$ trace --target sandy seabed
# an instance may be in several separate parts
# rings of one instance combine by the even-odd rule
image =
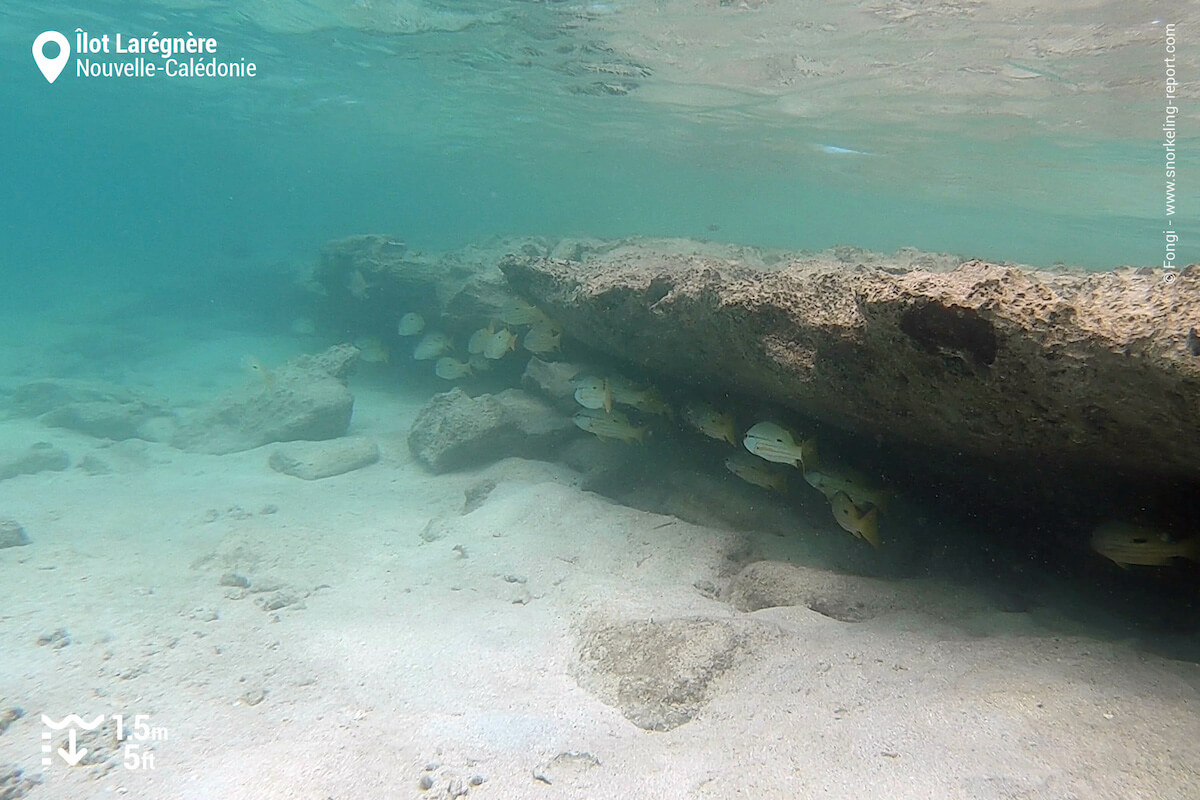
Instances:
[[[563,466],[512,459],[467,472],[432,477],[411,459],[404,437],[426,395],[351,384],[358,398],[351,433],[373,437],[384,453],[379,464],[311,483],[271,471],[266,448],[225,456],[197,455],[138,440],[110,444],[20,419],[2,423],[0,436],[9,445],[51,441],[94,468],[23,476],[0,482],[0,510],[24,524],[32,543],[0,551],[0,707],[24,711],[0,736],[0,760],[42,782],[28,787],[28,798],[400,798],[465,796],[484,798],[1189,798],[1200,797],[1200,665],[1150,655],[1123,643],[1047,630],[1028,615],[983,607],[962,588],[944,587],[936,604],[849,624],[797,606],[743,613],[696,587],[729,583],[729,554],[755,535],[624,508],[578,488],[578,475]],[[696,718],[669,731],[645,731],[580,685],[580,634],[605,621],[718,620],[756,632],[708,688]],[[144,716],[148,739],[118,741],[111,726],[78,740],[91,751],[80,766],[42,765],[43,713],[57,720],[69,714]],[[126,769],[130,744],[152,754],[153,768]],[[464,498],[495,482],[480,504],[464,514]]]

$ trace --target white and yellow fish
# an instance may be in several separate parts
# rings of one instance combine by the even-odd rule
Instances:
[[[1101,524],[1094,531],[1090,543],[1093,550],[1122,567],[1130,565],[1153,566],[1165,566],[1180,558],[1200,562],[1200,537],[1195,537],[1180,539],[1163,530],[1129,523],[1112,521]]]
[[[836,492],[830,501],[834,516],[840,527],[859,538],[864,539],[874,547],[879,547],[881,543],[878,531],[878,508],[871,508],[864,514],[845,492]]]
[[[547,320],[547,321],[534,324],[526,333],[522,342],[524,348],[528,351],[540,355],[559,350],[561,346],[562,328],[557,323]]]
[[[448,356],[443,356],[436,361],[435,366],[435,374],[439,377],[446,380],[458,380],[471,374],[472,370],[471,365]]]
[[[571,380],[571,385],[575,387],[574,398],[578,404],[588,409],[602,409],[607,412],[612,412],[613,400],[609,381],[592,375],[577,376]]]
[[[719,412],[711,406],[705,403],[691,403],[684,407],[683,418],[691,426],[708,437],[724,441],[736,447],[738,443],[734,418],[729,414]]]
[[[501,321],[509,325],[534,325],[548,321],[547,315],[535,306],[520,298],[515,298],[501,307],[499,315]]]
[[[479,329],[473,332],[468,341],[467,349],[469,354],[483,354],[485,348],[489,339],[496,333],[494,321],[488,327]]]
[[[643,427],[635,425],[624,415],[619,412],[607,412],[596,409],[585,409],[578,412],[571,418],[576,426],[599,437],[615,439],[628,443],[641,442],[647,430]]]
[[[492,366],[492,362],[485,357],[482,353],[471,353],[467,362],[473,372],[481,372],[490,370]]]
[[[412,357],[416,360],[430,360],[440,357],[452,349],[451,339],[445,334],[440,332],[429,332],[420,340],[414,349]]]
[[[747,482],[766,489],[782,492],[786,490],[786,473],[773,469],[761,459],[753,458],[743,453],[739,453],[726,459],[724,463],[726,468],[736,476]]]
[[[788,464],[794,467],[813,468],[816,464],[816,451],[815,440],[809,439],[797,444],[794,434],[789,430],[773,422],[760,422],[749,428],[742,442],[747,450],[757,456],[771,462]]]
[[[410,312],[403,315],[399,321],[397,331],[399,336],[406,337],[415,335],[423,331],[425,327],[425,319],[418,313],[414,312]]]
[[[835,471],[829,468],[825,470],[809,469],[805,471],[805,480],[830,500],[839,492],[845,493],[856,506],[875,506],[882,512],[886,511],[890,492],[875,487],[861,474],[851,471]]]
[[[502,328],[487,339],[484,346],[483,355],[488,358],[495,360],[503,357],[516,348],[517,338],[515,334],[506,328]]]
[[[360,336],[354,340],[353,345],[360,350],[358,358],[365,363],[387,363],[389,359],[389,350],[377,336]]]
[[[622,377],[609,378],[613,402],[619,404],[634,408],[645,413],[660,415],[669,417],[673,416],[673,411],[663,398],[656,388],[638,386]]]

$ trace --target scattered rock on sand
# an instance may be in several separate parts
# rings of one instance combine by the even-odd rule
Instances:
[[[729,601],[741,611],[754,611],[765,608],[783,606],[804,606],[825,616],[844,622],[859,622],[901,606],[900,590],[886,581],[840,573],[782,562],[760,561],[745,566],[733,580],[729,592]]]
[[[619,708],[627,719],[645,730],[668,731],[693,719],[712,695],[714,680],[733,666],[739,654],[754,641],[767,638],[766,628],[733,620],[695,618],[619,621],[593,617],[580,632],[577,678],[581,686],[604,702]]]
[[[61,471],[70,467],[70,457],[67,452],[46,442],[38,442],[23,450],[0,454],[0,480],[24,474],[30,474],[46,471]]]
[[[17,521],[10,519],[0,519],[0,549],[18,546],[28,545],[29,540],[22,525]]]
[[[171,443],[185,450],[219,454],[242,451],[275,442],[320,441],[337,438],[345,434],[351,418],[354,399],[345,382],[346,376],[357,357],[359,351],[351,345],[341,345],[316,355],[303,355],[291,360],[262,379],[256,379],[221,395],[183,421]]]
[[[36,417],[47,426],[71,429],[94,437],[118,440],[133,438],[147,438],[153,440],[163,431],[170,429],[170,413],[164,406],[122,386],[100,382],[70,379],[43,379],[19,386],[13,393],[12,407],[17,414]]]
[[[19,800],[27,795],[41,781],[37,779],[24,777],[22,770],[14,765],[0,765],[0,800]]]
[[[270,455],[269,464],[276,471],[306,480],[315,480],[353,471],[377,462],[379,458],[379,449],[375,442],[365,437],[346,437],[323,442],[289,442],[275,449]]]
[[[419,412],[408,438],[409,447],[415,458],[431,470],[439,473],[469,466],[476,466],[509,456],[540,457],[547,455],[577,432],[571,420],[544,401],[518,389],[509,389],[494,395],[485,394],[473,398],[460,389],[456,389],[434,396]]]

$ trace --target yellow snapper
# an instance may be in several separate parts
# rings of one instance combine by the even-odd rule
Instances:
[[[494,323],[490,323],[488,327],[476,330],[471,336],[468,341],[468,354],[483,354],[488,341],[495,333]]]
[[[810,469],[805,471],[805,480],[830,500],[839,492],[844,493],[858,506],[876,506],[881,512],[886,511],[890,492],[871,486],[870,482],[861,474],[850,471],[841,472],[830,469],[818,471]]]
[[[354,340],[353,345],[359,349],[359,359],[367,363],[387,363],[389,358],[389,351],[379,338],[374,336],[360,336]]]
[[[502,358],[509,352],[515,350],[517,339],[516,335],[505,327],[486,338],[483,353],[485,357],[493,360]]]
[[[424,330],[425,324],[425,319],[418,313],[414,312],[410,312],[403,315],[399,321],[398,326],[398,335],[402,337],[414,336]]]
[[[736,431],[734,418],[730,415],[722,413],[705,403],[695,403],[686,405],[683,411],[683,417],[686,422],[700,432],[709,437],[727,442],[736,447],[737,443]]]
[[[1200,562],[1200,538],[1176,539],[1163,530],[1121,522],[1109,521],[1098,526],[1093,533],[1091,540],[1092,549],[1122,567],[1129,565],[1158,566],[1169,565],[1176,557]]]
[[[588,409],[603,409],[607,412],[611,412],[613,400],[610,385],[608,380],[589,375],[573,378],[570,383],[575,387],[574,398],[578,404]]]
[[[451,357],[443,356],[436,361],[434,371],[437,376],[446,380],[458,380],[472,373],[472,368],[469,363],[465,363]]]
[[[816,462],[816,449],[814,440],[808,439],[797,445],[793,432],[773,422],[759,422],[750,428],[745,435],[743,442],[747,450],[757,456],[771,462],[788,464],[794,467],[814,467]]]
[[[532,325],[548,321],[547,315],[535,306],[520,298],[515,298],[504,305],[500,311],[500,318],[502,322],[511,325]]]
[[[743,480],[754,485],[779,492],[783,492],[786,487],[786,475],[771,468],[760,459],[756,459],[742,453],[726,458],[724,465],[732,473]]]
[[[879,547],[881,543],[878,531],[878,509],[872,508],[864,515],[845,492],[836,492],[830,500],[833,513],[836,521],[843,529],[859,538],[864,539],[874,547]]]
[[[431,360],[443,355],[452,349],[452,342],[446,334],[439,332],[429,332],[420,340],[414,349],[412,357],[416,360]]]
[[[673,411],[655,387],[640,387],[623,378],[618,377],[609,379],[613,402],[635,408],[642,412],[670,417],[673,416]]]
[[[627,417],[619,412],[608,412],[597,409],[585,409],[573,415],[572,420],[576,426],[599,437],[615,439],[628,443],[642,440],[646,431],[644,427],[633,425]]]
[[[543,354],[559,350],[561,345],[562,328],[556,323],[548,320],[533,325],[525,335],[522,344],[527,351],[537,354]]]

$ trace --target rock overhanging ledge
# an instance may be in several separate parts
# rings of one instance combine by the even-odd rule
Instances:
[[[1106,273],[1050,272],[970,260],[949,271],[852,265],[831,259],[797,257],[766,266],[717,257],[623,248],[578,261],[523,255],[507,256],[500,265],[512,289],[549,311],[573,337],[598,350],[672,379],[774,403],[838,428],[993,458],[1037,458],[1200,481],[1200,264],[1180,270],[1171,281],[1161,270],[1128,268]]]

